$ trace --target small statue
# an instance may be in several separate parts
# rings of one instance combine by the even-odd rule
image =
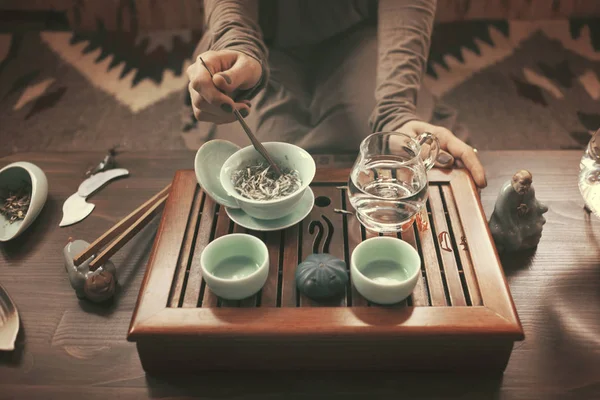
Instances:
[[[112,298],[115,292],[117,280],[116,275],[116,268],[112,262],[108,261],[94,271],[90,271],[89,264],[94,259],[94,255],[78,266],[74,266],[74,259],[77,255],[88,247],[90,244],[82,240],[75,240],[69,239],[69,241],[63,250],[63,254],[65,262],[65,266],[71,285],[75,291],[78,298],[83,299],[84,298],[96,303],[100,303]]]
[[[547,222],[543,215],[549,208],[537,200],[535,196],[535,191],[532,185],[532,174],[526,170],[520,170],[511,179],[504,184],[496,201],[495,207],[489,222],[490,229],[498,252],[525,250],[537,247],[542,235],[543,225]]]

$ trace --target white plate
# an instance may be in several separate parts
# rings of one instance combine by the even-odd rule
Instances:
[[[226,208],[226,213],[233,222],[245,228],[257,231],[273,231],[285,229],[298,223],[304,219],[311,211],[314,205],[315,198],[312,190],[309,186],[305,191],[297,206],[295,207],[293,212],[285,217],[273,220],[262,220],[254,218],[250,216],[240,209],[234,209]]]

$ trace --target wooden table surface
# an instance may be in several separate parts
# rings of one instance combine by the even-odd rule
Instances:
[[[21,317],[21,328],[15,352],[0,352],[0,399],[61,399],[71,397],[88,399],[135,398],[234,398],[238,399],[313,398],[320,395],[329,399],[413,398],[510,399],[600,399],[600,221],[583,212],[583,201],[577,188],[577,173],[581,152],[480,152],[487,171],[488,185],[481,195],[486,215],[490,216],[500,186],[518,169],[525,168],[532,172],[538,198],[549,206],[544,234],[537,251],[503,258],[502,262],[526,336],[525,341],[517,343],[504,376],[443,375],[431,374],[305,372],[291,373],[210,373],[184,378],[148,377],[141,367],[134,344],[126,341],[126,334],[158,223],[158,218],[112,258],[117,266],[121,288],[113,304],[107,307],[80,302],[71,288],[63,265],[62,250],[69,237],[91,241],[171,181],[176,169],[192,168],[194,156],[192,152],[152,153],[125,153],[118,156],[119,165],[130,170],[131,176],[111,183],[90,199],[97,206],[91,216],[74,226],[59,228],[64,200],[76,190],[87,168],[103,156],[99,153],[44,153],[16,154],[0,160],[0,167],[14,161],[30,161],[41,167],[49,178],[49,196],[45,207],[36,221],[24,235],[14,241],[0,244],[0,281],[16,303]],[[317,157],[319,163],[349,164],[352,157],[341,156],[336,158]]]

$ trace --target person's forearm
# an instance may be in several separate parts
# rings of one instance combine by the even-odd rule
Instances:
[[[210,35],[209,49],[216,51],[226,49],[240,51],[258,60],[262,68],[262,76],[256,87],[250,90],[244,97],[249,98],[258,92],[267,82],[269,76],[268,61],[268,50],[264,42],[261,30],[258,21],[258,0],[204,0],[206,35]]]
[[[436,8],[436,0],[379,0],[378,19],[378,54],[377,81],[375,94],[376,104],[369,122],[373,132],[396,130],[410,120],[418,119],[416,115],[416,104],[422,76],[425,71]]]

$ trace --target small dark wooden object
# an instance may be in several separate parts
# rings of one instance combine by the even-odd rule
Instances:
[[[330,201],[320,201],[302,223],[279,232],[249,232],[264,240],[269,249],[271,268],[268,280],[259,294],[241,301],[229,302],[217,298],[203,282],[200,272],[200,254],[211,240],[226,234],[246,231],[231,222],[224,211],[197,186],[194,171],[182,170],[176,173],[149,261],[129,330],[128,340],[135,342],[144,370],[154,373],[228,369],[320,369],[351,370],[382,369],[441,371],[504,371],[515,342],[524,339],[524,334],[473,183],[469,175],[461,170],[431,170],[429,198],[424,215],[428,223],[417,224],[399,236],[418,249],[423,261],[421,277],[412,295],[404,303],[386,307],[371,305],[349,283],[345,295],[329,301],[317,302],[298,294],[294,280],[295,267],[306,255],[323,246],[349,266],[351,253],[359,242],[377,234],[366,231],[352,215],[333,210],[352,211],[344,187],[349,169],[318,169],[312,187],[317,198],[326,197]]]

